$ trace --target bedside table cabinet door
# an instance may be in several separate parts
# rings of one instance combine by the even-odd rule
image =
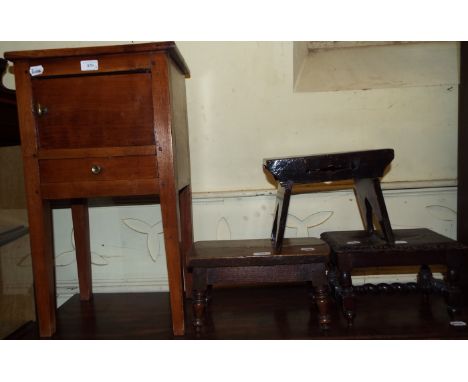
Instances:
[[[102,75],[85,75],[36,78],[32,80],[33,96],[33,106],[37,127],[39,149],[48,149],[141,146],[155,144],[152,102],[151,73],[143,72],[121,74],[117,73]]]

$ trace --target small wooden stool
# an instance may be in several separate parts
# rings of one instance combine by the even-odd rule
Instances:
[[[462,264],[463,256],[467,255],[468,247],[428,229],[421,229],[401,229],[393,231],[395,240],[393,244],[379,238],[375,235],[370,236],[366,231],[346,231],[326,232],[321,235],[322,239],[328,243],[331,249],[331,269],[329,273],[329,278],[335,293],[341,297],[343,310],[349,324],[352,325],[355,315],[355,298],[351,275],[353,269],[363,267],[398,266],[421,266],[418,276],[417,286],[426,296],[433,291],[438,289],[445,294],[448,312],[452,319],[459,310],[460,304],[459,271]],[[447,271],[445,283],[436,282],[433,278],[429,265],[447,265]]]
[[[316,238],[303,238],[299,239],[284,239],[282,253],[277,252],[269,239],[246,240],[210,241],[195,242],[187,259],[187,266],[193,277],[193,291],[192,295],[193,309],[193,323],[196,329],[200,329],[203,325],[207,300],[206,292],[208,286],[219,284],[228,284],[233,285],[263,283],[312,282],[313,288],[313,296],[318,309],[318,320],[321,328],[327,329],[330,323],[329,306],[329,289],[326,274],[326,265],[329,260],[329,246],[321,240]]]
[[[383,176],[386,168],[394,158],[394,153],[393,149],[372,150],[318,155],[280,158],[264,159],[263,166],[274,178],[278,183],[278,188],[275,215],[272,232],[272,238],[275,248],[280,252],[283,240],[292,188],[294,184],[308,184],[325,182],[329,181],[354,180],[354,187],[359,207],[364,220],[368,234],[372,235],[375,230],[372,216],[376,217],[386,242],[393,242],[393,235],[380,184],[379,178]]]

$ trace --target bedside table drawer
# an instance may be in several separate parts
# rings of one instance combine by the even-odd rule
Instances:
[[[41,189],[47,198],[56,198],[59,194],[61,198],[71,198],[89,196],[108,196],[158,194],[159,188],[158,173],[156,156],[134,156],[132,157],[104,157],[39,160],[39,166],[41,181]]]

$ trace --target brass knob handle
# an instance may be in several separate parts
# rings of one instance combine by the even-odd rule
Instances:
[[[36,112],[39,117],[40,117],[48,113],[48,109],[42,105],[41,104],[37,104],[36,108]]]
[[[91,168],[91,172],[95,175],[97,175],[101,173],[102,169],[99,165],[93,165]]]

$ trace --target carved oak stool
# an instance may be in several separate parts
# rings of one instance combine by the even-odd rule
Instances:
[[[203,327],[208,299],[206,294],[208,286],[219,284],[238,285],[246,284],[267,283],[306,282],[312,283],[313,289],[313,298],[318,309],[318,321],[322,329],[327,329],[330,323],[329,304],[329,289],[326,274],[326,265],[329,261],[329,247],[325,242],[317,238],[301,238],[299,239],[285,239],[281,253],[276,250],[269,239],[243,240],[209,241],[195,242],[187,259],[187,269],[192,273],[193,289],[192,295],[193,311],[193,324],[198,331]]]
[[[418,229],[399,229],[393,231],[395,240],[393,244],[375,235],[370,235],[364,231],[347,231],[325,232],[320,237],[330,245],[331,251],[331,270],[329,274],[329,279],[336,294],[341,296],[343,311],[350,325],[352,325],[355,314],[355,298],[351,275],[353,269],[357,268],[391,266],[421,266],[418,276],[416,288],[420,289],[426,296],[430,293],[437,290],[443,292],[445,296],[449,315],[453,319],[455,314],[459,312],[460,302],[459,274],[463,259],[467,254],[468,247],[458,242],[424,228]],[[433,279],[429,265],[447,265],[447,271],[444,282]],[[405,285],[397,284],[398,289]]]
[[[375,230],[372,217],[375,215],[385,238],[389,242],[393,242],[393,235],[380,184],[379,178],[382,177],[386,168],[394,158],[394,151],[390,149],[373,150],[317,155],[264,159],[263,163],[265,170],[272,174],[278,185],[275,215],[272,232],[272,240],[276,249],[280,252],[283,240],[291,193],[294,184],[311,184],[331,181],[354,180],[354,187],[359,207],[362,215],[365,220],[367,233],[371,236]]]

